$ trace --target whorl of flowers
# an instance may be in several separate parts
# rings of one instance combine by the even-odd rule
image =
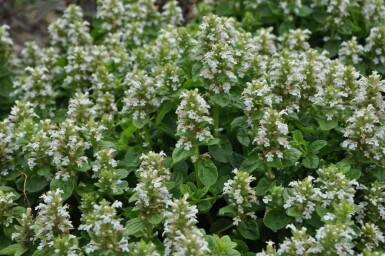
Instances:
[[[79,230],[83,230],[87,232],[91,240],[85,247],[85,252],[88,254],[92,253],[109,254],[115,254],[124,252],[128,252],[128,238],[126,229],[121,223],[122,219],[118,217],[116,209],[122,207],[122,203],[116,200],[112,205],[107,201],[103,199],[99,204],[95,204],[92,210],[82,215],[82,223],[79,227]]]
[[[148,75],[147,73],[141,70],[135,70],[127,74],[124,82],[128,88],[123,99],[123,107],[120,113],[124,116],[130,116],[133,120],[141,119],[143,120],[150,117],[148,116],[161,105],[162,99],[158,95],[158,89],[155,82],[153,78]]]
[[[9,26],[7,25],[1,25],[0,28],[0,56],[4,56],[4,58],[8,59],[12,53],[13,47],[13,41],[10,37],[8,30],[9,30]]]
[[[371,28],[369,37],[366,38],[366,43],[364,47],[365,52],[367,52],[367,56],[371,59],[372,63],[376,65],[385,63],[385,26],[381,26],[379,27],[375,27]]]
[[[353,229],[345,224],[341,223],[334,224],[328,223],[322,227],[317,230],[315,237],[318,241],[314,250],[319,253],[328,253],[331,255],[338,255],[345,256],[354,255],[354,249],[353,251],[354,244],[352,240],[355,235],[355,233]]]
[[[364,53],[364,47],[357,42],[357,38],[356,37],[352,37],[349,41],[343,41],[341,45],[338,52],[339,58],[343,63],[348,64],[359,64],[362,60],[362,56]]]
[[[80,125],[85,123],[86,125],[87,121],[91,120],[95,117],[96,113],[94,108],[94,104],[89,98],[89,94],[87,93],[76,93],[73,98],[71,98],[68,105],[68,109],[67,113],[70,120],[75,123]]]
[[[73,122],[67,121],[60,124],[58,130],[54,130],[50,131],[50,135],[51,139],[49,146],[49,150],[47,152],[48,156],[52,157],[52,164],[58,167],[59,171],[57,171],[55,175],[55,179],[62,179],[66,181],[73,175],[73,171],[79,168],[88,163],[88,158],[84,155],[84,150],[89,147],[89,143],[85,142],[79,135],[79,127],[73,124]]]
[[[86,92],[90,83],[92,80],[92,74],[96,72],[98,66],[102,66],[110,60],[110,56],[107,50],[104,46],[95,46],[91,47],[78,46],[69,48],[67,58],[68,63],[65,67],[66,75],[65,82],[72,86],[76,91],[81,91]]]
[[[18,196],[12,192],[7,192],[3,191],[0,186],[0,225],[5,225],[3,226],[8,227],[11,223],[12,225],[13,219],[12,208],[17,204],[13,202],[20,196]]]
[[[300,9],[302,6],[302,1],[300,0],[285,0],[281,1],[278,1],[279,5],[280,8],[284,15],[284,18],[289,20],[289,21],[293,20],[293,18],[292,14],[298,14]]]
[[[126,10],[124,5],[124,1],[118,0],[98,0],[97,3],[97,8],[96,17],[102,21],[102,23],[101,27],[107,31],[115,31],[123,28],[125,21],[125,14]]]
[[[19,225],[15,225],[15,232],[12,233],[12,240],[13,240],[23,245],[24,247],[31,246],[33,242],[34,238],[34,227],[33,225],[35,221],[32,213],[32,209],[31,208],[27,208],[25,213],[22,214],[20,219],[18,219]]]
[[[204,99],[199,93],[197,89],[183,92],[181,95],[182,100],[176,111],[177,117],[177,136],[179,136],[179,139],[176,145],[177,148],[182,147],[186,150],[190,150],[192,146],[210,139],[213,138],[210,131],[209,126],[213,123],[213,119],[209,115],[209,109],[210,107]]]
[[[82,256],[84,255],[81,249],[80,249],[78,240],[75,235],[66,234],[68,235],[60,236],[56,237],[51,243],[52,244],[52,248],[53,256],[60,256],[64,255],[71,256]]]
[[[320,3],[326,7],[326,11],[329,15],[327,17],[326,22],[326,26],[331,30],[335,29],[341,26],[345,23],[347,18],[350,14],[349,9],[354,6],[355,2],[348,0],[324,0]],[[327,41],[330,39],[339,39],[339,36],[334,36],[334,38],[324,37],[324,40]]]
[[[20,51],[21,59],[22,63],[27,67],[35,67],[41,63],[41,59],[43,56],[42,51],[35,41],[29,41],[25,43],[25,47]]]
[[[51,37],[51,44],[58,47],[60,49],[65,49],[70,46],[88,45],[92,43],[92,38],[89,32],[89,23],[83,20],[83,15],[82,11],[80,7],[76,5],[69,5],[64,12],[63,16],[55,21],[49,25],[48,29]]]
[[[41,120],[39,126],[39,132],[32,135],[28,143],[24,148],[29,167],[32,171],[36,166],[39,167],[44,167],[50,165],[50,159],[47,153],[50,147],[50,143],[51,139],[49,133],[50,129],[51,130],[57,129],[55,125],[51,124],[51,120],[47,119],[48,120]]]
[[[138,255],[155,256],[161,256],[161,254],[157,252],[156,247],[152,242],[150,242],[146,243],[144,240],[140,240],[140,242],[136,242],[131,248],[130,246],[130,250],[132,253],[132,255]]]
[[[211,51],[205,53],[202,60],[203,66],[201,71],[201,75],[205,80],[205,82],[210,90],[217,94],[221,92],[229,93],[230,90],[234,82],[235,82],[239,79],[234,72],[237,61],[235,57],[235,53],[233,49],[228,44],[218,43],[213,45]]]
[[[50,106],[54,103],[54,91],[52,87],[52,83],[48,75],[48,71],[45,67],[39,66],[34,68],[28,67],[25,69],[26,75],[18,81],[14,83],[15,91],[14,93],[19,97],[30,102],[34,105],[38,107],[43,110]]]
[[[316,240],[312,237],[307,234],[307,229],[304,227],[300,228],[302,229],[298,229],[292,224],[290,224],[286,227],[291,229],[292,235],[290,238],[285,238],[285,240],[279,245],[279,249],[277,251],[278,255],[311,255],[314,250],[314,246],[316,242]]]
[[[385,81],[381,79],[381,76],[377,72],[373,72],[372,74],[367,77],[361,77],[359,81],[359,86],[357,92],[356,90],[356,95],[353,101],[357,107],[365,107],[370,105],[370,104],[374,107],[373,111],[375,111],[378,116],[382,118],[385,108],[385,101],[382,95],[385,91]]]
[[[376,114],[374,107],[371,105],[369,105],[365,108],[359,109],[354,112],[352,116],[347,119],[347,125],[344,132],[344,137],[347,138],[342,144],[342,148],[343,147],[356,154],[362,156],[367,159],[373,158],[377,160],[381,160],[384,156],[384,153],[379,147],[380,140],[383,138],[385,131],[379,125],[380,120]]]
[[[105,148],[95,153],[96,160],[93,164],[92,169],[94,171],[93,178],[98,178],[98,182],[94,184],[101,192],[116,195],[123,194],[123,193],[127,187],[127,181],[124,181],[121,179],[126,177],[126,174],[122,174],[116,168],[119,162],[114,159],[115,150],[111,148]]]
[[[270,64],[270,69],[266,78],[267,82],[272,88],[273,93],[276,95],[275,101],[280,104],[276,104],[276,108],[287,111],[289,113],[298,112],[299,109],[298,102],[300,102],[301,96],[301,89],[300,85],[303,84],[304,75],[302,69],[302,63],[298,61],[298,54],[287,51],[283,51],[281,55],[277,58],[274,58]]]
[[[162,22],[164,22],[164,23],[176,26],[180,25],[183,21],[183,16],[181,7],[178,5],[178,1],[174,0],[168,0],[168,2],[163,6],[163,10],[161,14],[162,16]]]
[[[363,201],[359,203],[360,209],[357,218],[361,220],[367,218],[374,223],[380,223],[385,220],[385,185],[378,182],[375,182],[369,187],[364,186],[363,189],[365,193]]]
[[[237,211],[237,216],[234,217],[233,220],[234,225],[238,225],[246,216],[256,219],[256,215],[252,212],[245,211],[244,206],[250,204],[254,204],[258,203],[255,190],[250,185],[256,178],[246,172],[239,171],[237,168],[232,171],[235,175],[234,178],[229,180],[224,184],[223,193],[224,195],[228,195],[230,204],[236,207]]]
[[[262,252],[257,253],[256,256],[277,256],[277,251],[274,245],[275,243],[271,240],[267,242],[267,244],[266,249],[261,251]]]
[[[169,210],[164,213],[165,219],[163,236],[165,237],[164,244],[165,242],[165,256],[171,255],[180,256],[188,255],[195,256],[207,256],[211,254],[207,243],[204,238],[204,234],[194,225],[197,224],[196,215],[198,212],[196,205],[191,206],[187,201],[187,193],[182,199],[174,199],[173,201],[169,201]]]
[[[41,59],[40,61],[42,66],[44,66],[48,71],[48,72],[47,76],[49,77],[54,81],[58,80],[58,75],[62,73],[64,68],[59,65],[58,64],[60,57],[60,56],[57,49],[53,47],[49,47],[41,50]]]
[[[276,42],[277,38],[272,32],[273,30],[272,26],[267,28],[261,28],[256,31],[256,35],[253,38],[253,45],[256,49],[259,54],[263,55],[267,55],[269,56],[275,54],[277,51],[275,40]]]
[[[316,173],[320,176],[315,181],[320,184],[319,188],[322,192],[320,195],[322,199],[321,200],[323,208],[340,200],[344,200],[349,203],[354,204],[355,187],[358,186],[358,182],[354,180],[350,180],[345,176],[346,170],[343,168],[339,168],[334,165],[331,165],[322,169],[318,169]]]
[[[300,181],[293,181],[289,183],[290,188],[288,191],[289,196],[285,200],[284,208],[287,209],[293,207],[297,210],[302,213],[302,216],[296,218],[296,221],[301,223],[306,219],[311,219],[316,207],[320,200],[321,192],[319,189],[314,187],[313,183],[314,177],[308,176],[304,180]]]
[[[366,21],[370,21],[368,22],[373,25],[379,24],[383,24],[385,20],[385,8],[384,1],[382,0],[362,0],[361,3],[361,12]]]
[[[273,96],[270,87],[264,81],[256,80],[251,81],[253,82],[248,82],[242,93],[242,99],[245,106],[244,112],[248,115],[252,115],[253,112],[257,112],[261,111],[266,107],[272,107],[273,100]]]
[[[40,197],[43,201],[36,208],[38,212],[33,226],[35,234],[35,239],[40,241],[38,248],[40,250],[47,246],[50,247],[52,246],[52,242],[55,237],[68,234],[73,227],[68,210],[68,205],[63,205],[63,200],[61,196],[63,191],[58,189],[55,191],[49,191],[45,194]]]
[[[292,29],[282,35],[282,36],[278,38],[282,45],[281,47],[293,51],[305,51],[309,49],[310,48],[310,44],[308,42],[311,32],[307,29],[301,30],[303,29],[298,29],[294,30]]]
[[[157,153],[150,151],[148,154],[144,154],[140,157],[141,161],[140,167],[137,171],[139,182],[134,190],[137,194],[138,202],[137,200],[136,205],[140,211],[141,217],[144,219],[154,215],[163,213],[171,197],[171,195],[166,186],[166,182],[168,182],[170,178],[170,172],[164,165],[166,155],[163,152]]]
[[[169,63],[164,66],[159,66],[155,68],[154,73],[155,77],[157,77],[157,82],[156,80],[157,86],[158,88],[162,88],[164,93],[166,92],[178,90],[181,86],[183,80],[183,76],[181,75],[182,71],[179,67],[178,67],[173,64]]]
[[[289,149],[290,147],[287,137],[289,132],[288,127],[283,118],[284,111],[278,112],[276,109],[268,108],[265,112],[262,119],[259,122],[259,126],[256,133],[253,143],[261,148],[264,156],[268,162],[272,162],[275,157],[283,158],[283,149]]]
[[[385,238],[383,233],[380,228],[376,225],[372,223],[366,223],[362,225],[361,229],[362,233],[360,237],[360,242],[362,242],[365,246],[367,248],[371,251],[376,249],[380,246],[379,245],[384,243],[385,242]]]
[[[333,120],[337,121],[346,118],[345,111],[348,104],[353,99],[358,86],[358,79],[360,75],[353,67],[349,66],[347,67],[341,64],[339,61],[334,60],[329,63],[329,67],[324,75],[322,85],[317,87],[317,92],[314,96],[312,101],[319,109],[320,117],[330,121]]]
[[[204,17],[203,18],[202,22],[199,26],[198,32],[196,36],[197,40],[195,50],[194,48],[194,53],[197,59],[202,59],[204,54],[212,51],[214,46],[218,44],[227,45],[231,39],[230,39],[234,32],[236,33],[235,29],[233,26],[234,21],[230,18],[220,17],[211,14]]]

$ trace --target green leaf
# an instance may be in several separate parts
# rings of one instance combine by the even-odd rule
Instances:
[[[240,143],[244,146],[249,146],[249,145],[251,141],[248,134],[242,129],[243,130],[238,131],[238,133],[236,135],[237,139],[239,142]]]
[[[379,181],[385,181],[385,169],[383,168],[377,168],[372,171],[374,178],[375,176],[378,180]]]
[[[244,127],[247,123],[247,117],[245,116],[240,116],[242,117],[238,117],[233,120],[230,125],[231,129],[231,131],[233,131],[237,128]]]
[[[50,167],[41,167],[43,168],[39,168],[37,171],[37,174],[40,176],[46,176],[50,174],[51,167],[50,169]]]
[[[312,15],[313,9],[308,7],[309,6],[303,5],[302,4],[301,8],[299,8],[298,16],[301,17],[306,17],[310,15],[311,13]]]
[[[228,163],[233,153],[232,145],[231,144],[230,140],[226,138],[222,138],[219,144],[215,145],[212,145],[208,147],[210,154],[216,161],[223,163]]]
[[[201,182],[204,186],[208,187],[216,183],[218,177],[218,173],[217,168],[214,163],[211,160],[207,159],[205,160],[198,160],[195,164],[198,177]]]
[[[324,50],[328,51],[328,56],[331,58],[337,55],[340,44],[340,42],[335,40],[330,40],[324,44]]]
[[[296,207],[291,207],[286,210],[287,215],[295,218],[298,218],[303,216],[303,213]]]
[[[323,140],[317,140],[313,142],[309,145],[308,150],[308,151],[312,153],[316,153],[317,152],[323,148],[327,145],[327,142]]]
[[[51,181],[50,185],[50,189],[53,190],[59,189],[63,191],[65,193],[61,194],[61,195],[64,201],[68,199],[72,194],[74,190],[75,186],[75,177],[71,177],[66,181],[65,181],[62,179],[57,179],[53,178]]]
[[[254,219],[250,219],[250,220],[243,221],[239,223],[238,228],[238,230],[244,238],[251,240],[257,240],[260,236],[258,224]]]
[[[36,175],[34,175],[27,179],[25,186],[26,191],[30,192],[31,193],[37,192],[43,190],[49,183],[50,182],[40,176]]]
[[[218,214],[221,216],[225,216],[232,217],[236,216],[237,212],[237,210],[235,206],[233,205],[227,205],[227,206],[220,208]]]
[[[161,222],[163,219],[163,215],[161,214],[153,214],[148,218],[145,219],[151,224],[156,225],[160,223],[161,223]]]
[[[0,249],[0,255],[14,255],[17,251],[22,250],[24,250],[24,252],[28,250],[28,248],[25,248],[21,245],[23,244],[12,244],[7,247],[2,249],[1,251]]]
[[[316,207],[316,211],[318,215],[318,216],[322,218],[324,216],[331,211],[329,210],[328,209],[323,207],[319,205],[317,206]]]
[[[134,126],[138,129],[140,129],[144,127],[149,121],[148,117],[144,118],[146,119],[137,118],[139,119],[133,119],[133,121],[132,121]]]
[[[293,138],[296,142],[301,143],[303,142],[303,135],[301,131],[299,130],[297,130],[293,132]]]
[[[206,200],[207,201],[203,201],[199,202],[197,206],[199,211],[204,213],[208,211],[212,207],[212,203],[211,202]]]
[[[357,169],[352,169],[348,171],[345,176],[349,179],[352,180],[358,180],[361,176],[361,170]]]
[[[199,81],[201,73],[200,75],[200,71],[201,71],[203,65],[200,63],[196,63],[192,66],[191,75],[192,73],[192,78],[194,82]]]
[[[303,166],[310,169],[314,169],[318,167],[319,163],[319,157],[317,155],[313,155],[313,154],[307,157],[302,159],[302,162]]]
[[[181,184],[179,188],[180,192],[183,194],[188,194],[190,195],[194,193],[194,191],[186,184]]]
[[[272,182],[271,182],[265,178],[262,178],[258,183],[256,187],[256,195],[258,196],[262,196],[266,194],[269,190],[272,184]]]
[[[208,245],[211,252],[211,255],[216,256],[241,256],[241,254],[236,250],[234,249],[237,247],[237,243],[231,241],[230,237],[226,235],[227,236],[220,237],[215,234],[208,236],[207,237]]]
[[[172,151],[172,156],[173,162],[174,164],[182,161],[186,159],[191,156],[192,156],[193,152],[192,150],[185,150],[184,147],[178,147],[180,148],[175,148],[173,152]]]
[[[127,221],[126,226],[128,236],[129,235],[133,235],[139,233],[143,231],[144,225],[143,221],[139,218],[134,218]]]
[[[284,150],[283,155],[284,153],[284,157],[282,161],[283,166],[290,167],[288,166],[293,166],[300,158],[302,156],[302,152],[294,147],[289,149]]]
[[[291,221],[290,217],[287,216],[284,210],[285,209],[273,209],[266,212],[264,218],[263,217],[263,222],[265,225],[267,227],[274,231],[277,230],[281,229],[287,226]]]
[[[155,126],[158,126],[162,121],[166,114],[172,110],[174,106],[173,102],[168,102],[163,105],[162,106],[157,113],[157,117],[155,122]]]
[[[41,250],[37,250],[31,255],[34,256],[44,256],[51,255],[50,250],[50,248],[49,247],[45,247]]]
[[[223,93],[219,93],[221,94],[214,94],[210,97],[212,102],[217,105],[223,108],[227,106],[231,103],[231,98],[229,94]]]
[[[201,144],[198,145],[204,145],[211,146],[216,145],[220,143],[220,139],[216,138],[210,138],[210,139],[206,141]]]
[[[263,167],[263,159],[260,159],[256,154],[245,159],[242,163],[239,169],[242,171],[250,173],[254,171],[256,169],[260,167]]]
[[[317,120],[321,130],[326,131],[328,131],[337,127],[338,125],[338,121],[334,120],[319,119]]]

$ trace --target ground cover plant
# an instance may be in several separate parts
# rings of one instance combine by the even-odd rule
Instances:
[[[338,44],[339,58],[324,51],[324,41],[315,42],[310,38],[318,33],[330,38],[329,30],[306,29],[295,22],[288,29],[280,30],[282,18],[312,20],[307,14],[321,12],[322,8],[303,2],[306,10],[297,11],[290,6],[302,1],[290,2],[289,14],[282,3],[277,8],[271,29],[263,23],[244,27],[248,13],[225,13],[216,5],[207,1],[198,3],[195,20],[184,27],[182,12],[176,1],[168,1],[161,9],[152,1],[99,0],[92,25],[84,19],[81,8],[70,4],[61,18],[49,25],[50,45],[44,48],[30,41],[18,55],[13,50],[13,43],[6,25],[0,27],[0,100],[2,120],[0,124],[0,255],[259,255],[383,255],[385,238],[385,149],[384,99],[385,83],[381,76],[385,48],[382,40],[384,28],[361,18],[370,34],[361,55],[356,55],[354,42]],[[362,1],[373,7],[381,6],[382,1]],[[344,17],[352,16],[343,14],[342,3],[336,13]],[[272,1],[256,1],[271,8]],[[236,6],[241,1],[228,1]],[[354,5],[355,1],[340,1]]]

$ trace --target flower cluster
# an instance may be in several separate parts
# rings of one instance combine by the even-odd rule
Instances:
[[[349,41],[344,41],[341,45],[338,52],[339,58],[343,63],[348,64],[359,64],[362,60],[362,56],[364,53],[364,47],[357,42],[357,38],[356,37],[352,37]]]
[[[224,184],[223,193],[224,195],[228,195],[229,199],[229,203],[234,206],[235,206],[237,214],[233,219],[234,225],[238,225],[243,219],[248,216],[254,219],[257,219],[255,213],[247,211],[245,208],[250,208],[253,204],[257,204],[258,202],[255,191],[250,185],[255,179],[254,177],[247,173],[234,169],[233,172],[235,175],[233,179],[229,180]]]
[[[125,96],[123,100],[124,105],[120,113],[124,116],[129,116],[136,120],[144,120],[149,118],[149,115],[159,107],[162,101],[162,98],[158,96],[158,90],[157,85],[152,77],[146,74],[146,72],[141,70],[135,70],[132,72],[127,74],[125,78],[125,84],[127,84],[128,90],[125,92]]]
[[[79,230],[83,230],[87,232],[91,240],[85,247],[85,252],[88,254],[92,253],[109,254],[115,254],[123,252],[128,252],[128,240],[127,231],[121,223],[121,219],[118,217],[116,209],[122,207],[122,202],[116,201],[110,205],[109,201],[103,200],[98,204],[94,205],[92,210],[82,215],[82,223],[79,227]]]
[[[87,45],[91,44],[92,40],[91,36],[89,32],[89,23],[83,20],[83,13],[80,7],[76,5],[70,5],[64,12],[63,16],[50,24],[48,29],[51,37],[51,44],[59,49],[63,50],[70,46]]]
[[[54,238],[59,237],[57,236],[67,235],[73,227],[68,210],[69,206],[67,205],[62,206],[63,200],[61,196],[63,191],[58,189],[55,191],[49,191],[40,198],[44,201],[35,208],[39,211],[35,219],[33,226],[35,234],[35,240],[39,240],[40,242],[38,249],[41,250],[45,247],[52,247]]]
[[[365,52],[367,52],[369,58],[371,58],[372,63],[377,65],[378,64],[384,64],[385,62],[385,47],[384,43],[385,33],[385,26],[381,26],[383,27],[375,27],[371,28],[370,33],[370,34],[366,39],[366,43],[364,47]]]
[[[199,256],[209,255],[210,251],[208,247],[208,244],[204,239],[202,231],[198,229],[195,225],[197,223],[196,216],[198,212],[196,206],[190,206],[187,200],[187,194],[183,198],[174,200],[169,202],[169,210],[164,213],[166,220],[164,224],[165,226],[163,234],[165,237],[165,255],[175,255],[180,256],[184,255]]]
[[[288,192],[289,196],[285,201],[284,208],[288,209],[293,207],[301,214],[296,219],[297,222],[302,222],[306,219],[310,219],[315,210],[317,204],[320,202],[321,192],[319,188],[315,188],[313,184],[314,177],[309,176],[301,181],[293,181],[289,183],[290,188]]]
[[[13,48],[13,41],[10,37],[8,30],[9,30],[9,26],[5,25],[1,25],[3,26],[0,26],[0,56],[3,56],[6,60],[11,56]]]
[[[137,200],[136,205],[140,213],[141,218],[147,220],[149,217],[163,214],[169,201],[172,196],[168,190],[166,184],[170,179],[170,172],[164,165],[166,155],[163,152],[157,153],[150,151],[150,152],[141,156],[141,163],[137,173],[139,181],[134,190],[136,193]]]
[[[271,162],[273,161],[275,157],[282,159],[283,157],[283,150],[290,148],[287,138],[288,133],[289,133],[287,125],[282,117],[285,112],[279,112],[275,109],[269,108],[265,113],[262,119],[260,120],[256,135],[253,141],[254,144],[261,148],[264,158],[266,158],[266,161]]]
[[[213,124],[213,119],[209,115],[209,109],[210,107],[205,100],[199,93],[197,89],[184,92],[181,95],[182,100],[176,111],[177,116],[178,114],[177,125],[177,135],[180,137],[176,145],[177,148],[182,147],[187,151],[191,149],[197,143],[204,142],[214,137],[211,134],[208,124],[209,125]]]
[[[8,192],[4,191],[0,188],[0,214],[1,212],[0,225],[3,226],[8,227],[13,221],[13,219],[12,208],[17,204],[13,202],[20,196],[18,196],[12,192]]]

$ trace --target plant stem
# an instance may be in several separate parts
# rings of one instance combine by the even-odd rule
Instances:
[[[217,137],[218,137],[219,129],[219,110],[218,105],[214,105],[213,111],[214,127],[214,136]]]
[[[217,233],[219,234],[224,232],[233,227],[233,224],[230,224],[221,229],[216,232]]]

